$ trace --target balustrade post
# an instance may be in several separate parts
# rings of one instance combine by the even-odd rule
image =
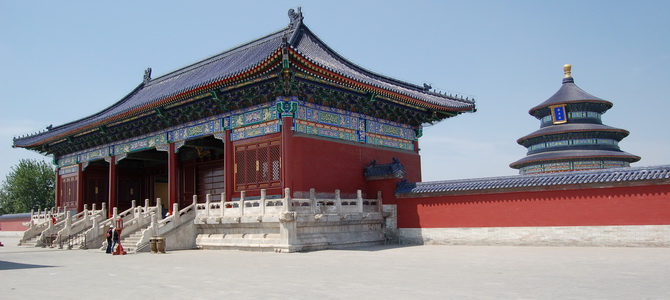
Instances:
[[[118,220],[118,207],[113,207],[113,216],[112,223],[114,227],[114,223],[117,218]]]
[[[65,231],[66,235],[70,236],[71,234],[71,228],[72,220],[70,212],[68,211],[66,215],[65,228],[66,229]],[[50,221],[49,223],[51,223]]]
[[[136,200],[131,200],[131,209],[133,214],[133,218],[137,218],[138,216],[136,208]]]
[[[90,226],[90,224],[89,213],[87,204],[84,204],[83,209],[84,207],[83,214],[84,222],[86,226]]]
[[[161,220],[163,219],[162,208],[162,202],[161,198],[157,198],[156,209],[157,220]]]
[[[91,232],[93,237],[98,237],[99,235],[99,224],[97,219],[95,218],[92,219],[92,223]]]
[[[206,199],[205,204],[206,202],[205,212],[205,216],[208,217],[210,216],[210,210],[211,194],[206,194]]]
[[[313,213],[317,213],[318,208],[318,204],[316,200],[315,188],[310,188],[309,193],[310,205]]]
[[[158,229],[157,218],[156,213],[152,214],[151,215],[151,225],[150,225],[152,229],[152,236],[157,236],[158,234]]]
[[[241,194],[239,202],[240,202],[239,205],[240,209],[240,213],[242,216],[244,215],[245,205],[244,206],[245,200],[245,196],[246,192],[245,191],[241,191]]]
[[[225,193],[221,193],[221,207],[220,216],[223,217],[224,217],[225,213],[224,214],[225,210],[226,200],[225,202],[226,197],[226,193],[224,192]]]
[[[108,215],[107,214],[106,202],[102,202],[101,207],[101,215],[105,218],[107,218]]]
[[[172,215],[175,228],[176,228],[176,226],[180,224],[180,216],[179,205],[178,203],[174,203],[173,206],[173,215]]]
[[[382,207],[383,207],[382,204],[382,191],[378,191],[377,196],[378,202],[378,206],[377,211],[381,212],[383,210]]]
[[[342,207],[340,191],[341,190],[337,189],[335,191],[335,197],[336,213],[341,213],[342,209]]]
[[[261,189],[260,207],[261,211],[261,215],[265,215],[265,209],[266,193],[266,189]]]
[[[358,212],[363,212],[363,203],[362,192],[361,190],[357,190],[357,200]]]
[[[193,203],[194,207],[196,205],[198,201],[198,197],[197,195],[193,195]],[[195,210],[195,207],[194,208]]]
[[[290,192],[290,188],[285,188],[284,194],[283,205],[283,212],[293,211],[292,207],[292,202]]]

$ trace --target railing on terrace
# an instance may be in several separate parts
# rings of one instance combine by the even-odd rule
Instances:
[[[178,203],[173,203],[173,213],[160,221],[156,215],[151,216],[150,226],[143,231],[140,239],[135,246],[138,252],[149,246],[151,236],[164,236],[175,230],[182,225],[188,223],[193,223],[195,216],[197,200],[197,196],[193,195],[193,203],[180,210]],[[160,202],[159,198],[158,202]]]
[[[294,198],[290,197],[290,189],[285,188],[284,198],[268,198],[265,190],[261,190],[261,195],[259,199],[247,199],[245,191],[241,192],[240,200],[227,202],[223,201],[211,202],[211,195],[207,194],[205,203],[198,203],[195,205],[196,213],[196,217],[231,217],[265,215],[275,215],[283,212],[294,211],[298,213],[331,214],[372,212],[381,212],[382,203],[381,192],[378,192],[378,197],[375,199],[363,199],[361,190],[358,190],[356,198],[340,198],[340,190],[336,190],[332,198],[317,197],[314,189],[310,189],[309,198]],[[222,193],[221,199],[225,199],[225,193]]]
[[[57,222],[64,220],[66,213],[66,207],[62,207],[53,208],[42,210],[38,209],[37,211],[31,211],[31,220],[28,222],[32,223],[28,226],[39,225],[45,223],[53,223],[53,218],[55,218]]]
[[[97,210],[96,211],[94,203],[92,211],[89,211],[85,205],[83,211],[72,216],[71,217],[70,212],[65,210],[64,207],[62,212],[59,207],[57,211],[53,209],[31,214],[30,228],[25,231],[23,236],[20,241],[20,245],[38,236],[36,246],[55,243],[58,236],[58,233],[70,224],[86,220],[91,214],[98,214],[101,212]]]
[[[83,211],[71,218],[65,218],[65,225],[58,232],[54,241],[52,241],[62,246],[64,239],[68,239],[67,243],[71,245],[67,249],[71,249],[73,241],[80,242],[85,240],[85,234],[83,239],[78,237],[80,236],[94,224],[106,218],[107,214],[106,204],[102,202],[102,206],[100,210],[96,210],[96,204],[92,204],[92,210],[88,210],[86,203]],[[86,248],[85,241],[84,244],[79,244],[81,247]]]

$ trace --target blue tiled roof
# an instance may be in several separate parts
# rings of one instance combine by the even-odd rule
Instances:
[[[535,162],[572,159],[579,160],[603,158],[621,160],[631,162],[635,162],[640,160],[640,157],[631,154],[623,151],[595,149],[583,150],[585,149],[571,149],[569,150],[561,150],[542,152],[528,155],[521,159],[514,162],[509,166],[516,167],[530,163]]]
[[[563,83],[560,89],[555,94],[537,106],[530,109],[529,112],[532,116],[535,111],[552,105],[576,102],[582,102],[586,101],[593,102],[600,102],[605,104],[608,109],[612,107],[612,103],[590,94],[591,93],[586,92],[574,84],[574,79],[571,77],[563,79]]]
[[[527,175],[518,175],[499,177],[482,178],[442,181],[411,183],[400,183],[395,191],[400,197],[421,194],[442,194],[472,192],[493,192],[497,190],[524,189],[536,187],[557,187],[575,185],[600,185],[620,183],[631,183],[649,181],[662,181],[670,183],[670,165],[663,165],[659,166],[618,168],[580,171]]]
[[[293,22],[286,28],[243,45],[167,74],[140,84],[126,96],[110,107],[100,112],[79,120],[55,127],[47,131],[24,137],[14,139],[14,147],[29,147],[81,132],[104,123],[111,123],[110,119],[149,105],[221,80],[233,77],[253,69],[266,61],[281,49],[285,37],[289,45],[308,60],[323,68],[355,81],[407,96],[441,107],[442,109],[461,112],[474,110],[474,101],[455,98],[431,92],[421,87],[376,74],[359,67],[343,58],[329,48],[302,23],[300,16],[300,21]]]
[[[526,140],[535,137],[541,136],[561,133],[568,132],[593,132],[604,131],[616,133],[617,141],[619,141],[629,135],[629,132],[626,130],[600,124],[584,123],[567,123],[565,124],[553,125],[541,128],[517,140],[518,143],[521,144]]]
[[[427,92],[424,88],[377,74],[366,70],[348,61],[337,54],[332,50],[315,35],[311,34],[300,35],[294,48],[300,53],[312,62],[328,70],[356,81],[418,99],[440,106],[447,108],[455,108],[461,110],[468,110],[474,108],[474,101],[470,101],[461,99],[451,98],[435,93]],[[309,31],[305,26],[304,30]]]
[[[403,178],[406,174],[404,167],[397,158],[393,158],[392,163],[386,164],[377,164],[375,160],[367,167],[365,169],[364,175],[368,180],[373,179],[396,178]]]
[[[189,90],[197,88],[219,80],[237,75],[254,68],[280,48],[283,36],[292,32],[288,28],[211,57],[199,62],[150,80],[141,84],[126,96],[110,107],[94,115],[56,127],[51,130],[35,135],[14,140],[15,146],[23,147],[90,125],[105,120],[136,108],[162,100]]]

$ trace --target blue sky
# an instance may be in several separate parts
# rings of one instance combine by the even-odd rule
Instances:
[[[603,116],[603,124],[628,130],[632,133],[619,144],[622,150],[643,157],[635,166],[670,164],[670,133],[667,122],[670,103],[667,89],[670,81],[670,1],[301,1],[0,1],[0,180],[23,158],[45,158],[31,151],[11,148],[13,137],[38,131],[51,124],[55,126],[96,113],[122,98],[142,81],[144,69],[151,67],[156,77],[285,27],[288,23],[287,10],[301,5],[305,24],[333,49],[349,60],[369,70],[416,84],[429,83],[438,90],[475,96],[479,112],[459,116],[426,128],[420,142],[424,181],[511,175],[519,173],[507,165],[526,155],[526,149],[516,143],[517,139],[539,128],[539,121],[527,114],[529,109],[547,99],[560,88],[564,63],[572,64],[575,83],[587,92],[614,103],[614,107]]]

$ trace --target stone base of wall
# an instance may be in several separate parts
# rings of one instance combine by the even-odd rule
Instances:
[[[298,215],[296,224],[297,234],[297,240],[295,246],[300,247],[301,251],[310,251],[328,249],[339,249],[377,245],[385,243],[384,233],[382,227],[384,221],[381,213],[352,213],[350,214],[330,214]]]
[[[338,249],[374,245],[384,244],[385,240],[383,227],[384,219],[381,212],[365,212],[363,213],[331,214],[291,214],[289,219],[277,216],[273,218],[266,216],[262,218],[238,218],[230,222],[224,219],[216,220],[196,220],[197,236],[194,242],[199,249],[227,249],[261,251],[290,252],[309,251],[327,249]]]
[[[643,225],[639,226],[569,226],[547,227],[495,227],[473,228],[399,228],[399,240],[401,244],[454,245],[480,245],[503,246],[572,246],[637,247],[670,247],[670,225]]]

